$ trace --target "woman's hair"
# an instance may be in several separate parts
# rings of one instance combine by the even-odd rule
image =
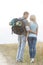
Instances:
[[[35,15],[31,15],[30,18],[31,21],[36,21],[36,16]]]

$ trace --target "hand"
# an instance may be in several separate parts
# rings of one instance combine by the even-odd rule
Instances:
[[[32,30],[29,30],[29,32],[37,35],[37,32],[33,32]]]

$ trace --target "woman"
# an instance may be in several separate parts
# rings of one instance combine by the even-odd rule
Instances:
[[[31,63],[35,61],[34,60],[36,53],[36,44],[38,31],[38,24],[37,24],[35,15],[31,15],[30,18],[30,22],[31,20],[30,25],[30,31],[28,32],[30,32],[28,36],[28,40],[29,50],[31,61]]]

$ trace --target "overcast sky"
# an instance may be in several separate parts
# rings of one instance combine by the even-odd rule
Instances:
[[[9,23],[13,18],[17,18],[22,17],[22,15],[24,11],[27,11],[31,14],[29,15],[33,14],[36,15],[38,26],[39,24],[39,32],[38,37],[38,41],[43,41],[43,0],[0,0],[0,43],[17,43],[18,42],[17,38],[18,40],[18,36],[14,34],[13,36],[11,33],[11,26],[10,28]],[[29,18],[28,19],[29,21]]]

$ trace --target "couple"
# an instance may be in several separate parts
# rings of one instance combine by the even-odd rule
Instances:
[[[20,19],[23,19],[23,21],[25,24],[26,29],[27,33],[27,34],[26,36],[24,32],[23,35],[19,35],[18,37],[19,45],[16,58],[16,62],[22,62],[23,60],[24,54],[24,50],[26,43],[26,37],[28,40],[29,51],[31,62],[34,62],[34,60],[36,53],[36,44],[38,31],[38,24],[37,24],[35,15],[31,15],[30,18],[30,22],[27,21],[27,19],[29,15],[29,13],[28,12],[24,12],[23,15],[24,16]]]

